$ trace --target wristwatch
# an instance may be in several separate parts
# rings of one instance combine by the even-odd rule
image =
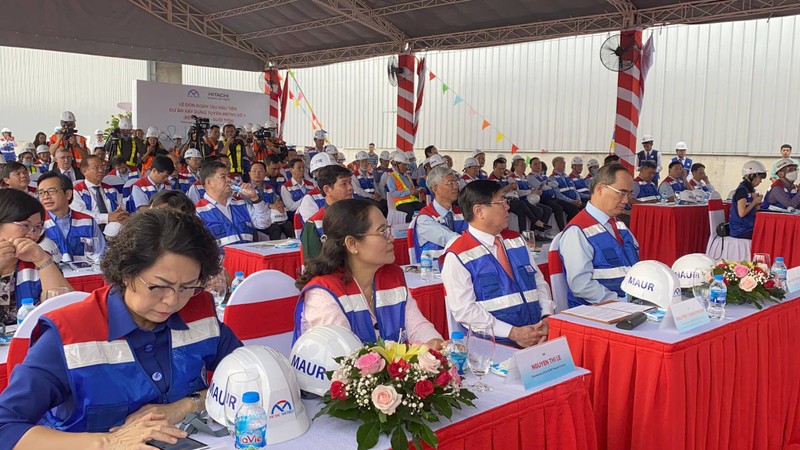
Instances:
[[[203,401],[202,394],[198,391],[191,393],[188,397],[194,401],[195,407],[195,414],[201,414],[206,410],[205,406],[205,402]]]

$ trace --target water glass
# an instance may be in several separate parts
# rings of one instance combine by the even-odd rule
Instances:
[[[753,257],[753,262],[761,268],[766,272],[769,273],[771,268],[771,255],[767,253],[755,253]]]
[[[693,273],[693,294],[701,303],[706,308],[707,308],[709,296],[709,289],[710,281],[709,277],[711,268],[706,270],[698,270]]]
[[[225,416],[225,424],[231,436],[235,436],[235,417],[238,410],[242,405],[242,397],[244,393],[253,391],[258,393],[263,400],[263,394],[261,387],[260,378],[258,372],[252,371],[244,371],[230,374],[226,383],[224,412]]]
[[[477,382],[469,386],[477,392],[487,392],[492,391],[492,388],[482,382],[482,378],[489,370],[494,358],[496,344],[492,324],[475,324],[469,326],[467,341],[467,361],[470,371],[478,377]]]
[[[222,272],[218,275],[211,278],[206,282],[205,289],[208,292],[213,296],[215,305],[218,307],[224,303],[228,290],[224,272]]]
[[[53,288],[47,289],[45,297],[46,300],[65,294],[69,292],[69,288],[65,287],[56,287],[58,288]]]
[[[530,230],[525,230],[521,232],[521,235],[525,241],[527,245],[531,251],[535,248],[535,245],[536,239],[534,231]]]
[[[101,250],[100,238],[96,237],[87,237],[81,238],[84,248],[84,255],[87,260],[96,268],[99,264],[101,254]]]

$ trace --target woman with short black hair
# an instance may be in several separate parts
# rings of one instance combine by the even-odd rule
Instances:
[[[212,298],[201,286],[219,271],[217,243],[198,217],[167,209],[149,209],[132,216],[109,244],[101,262],[103,274],[110,285],[95,291],[85,300],[45,314],[40,320],[29,351],[23,363],[16,366],[8,386],[0,396],[0,441],[12,448],[142,448],[150,439],[173,443],[187,434],[174,426],[189,413],[204,410],[206,391],[206,372],[214,369],[223,358],[242,344],[229,328],[218,321]]]

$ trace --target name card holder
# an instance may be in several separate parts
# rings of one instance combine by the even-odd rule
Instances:
[[[553,340],[522,350],[517,351],[512,357],[507,376],[506,383],[514,383],[521,380],[525,390],[529,390],[575,371],[576,367],[569,349],[566,337],[562,336]]]

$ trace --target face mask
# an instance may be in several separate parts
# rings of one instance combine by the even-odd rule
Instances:
[[[413,171],[417,169],[417,163],[415,162],[410,162],[409,165],[411,170]]]
[[[785,175],[786,179],[792,183],[794,183],[797,181],[798,173],[797,171],[793,171],[793,172],[788,173]]]
[[[591,172],[593,176],[596,176],[599,171],[599,168],[594,168],[590,170],[592,171]]]
[[[23,164],[24,166],[28,167],[32,166],[32,162],[28,161],[24,161]]]

